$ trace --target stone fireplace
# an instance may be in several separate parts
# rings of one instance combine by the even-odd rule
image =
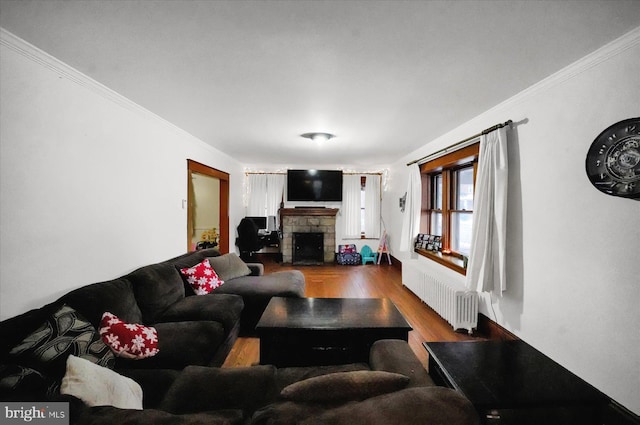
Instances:
[[[333,263],[335,255],[335,226],[338,209],[326,208],[305,207],[303,208],[284,208],[280,210],[280,222],[282,226],[282,235],[281,250],[283,263],[294,263],[294,234],[311,233],[322,233],[323,257],[324,263]]]

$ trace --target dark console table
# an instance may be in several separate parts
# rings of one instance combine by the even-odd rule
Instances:
[[[429,373],[436,384],[455,389],[464,394],[475,406],[485,424],[544,425],[552,424],[573,425],[602,424],[601,413],[609,400],[606,396],[572,373],[523,341],[440,342],[428,342],[422,343],[429,353]]]
[[[339,364],[368,361],[370,347],[377,339],[397,339],[408,340],[408,333],[412,328],[391,301],[385,298],[356,299],[348,298],[289,298],[273,297],[269,303],[256,327],[256,331],[260,340],[260,363],[278,366],[297,366]]]

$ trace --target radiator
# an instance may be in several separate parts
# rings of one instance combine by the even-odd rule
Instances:
[[[478,310],[478,294],[474,291],[467,291],[463,284],[423,268],[412,266],[405,267],[403,262],[402,273],[403,284],[414,293],[452,326],[454,330],[465,329],[471,334],[477,326]]]

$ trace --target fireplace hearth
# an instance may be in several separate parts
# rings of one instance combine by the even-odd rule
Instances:
[[[300,265],[307,265],[324,264],[324,233],[315,232],[299,233],[297,232],[293,234],[293,264]]]

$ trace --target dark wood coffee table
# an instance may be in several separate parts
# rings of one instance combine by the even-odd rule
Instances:
[[[385,298],[356,299],[352,298],[287,298],[273,297],[255,328],[260,340],[260,363],[278,366],[298,366],[339,364],[368,361],[370,347],[377,339],[397,339],[408,340],[408,333],[412,328],[391,301]]]

